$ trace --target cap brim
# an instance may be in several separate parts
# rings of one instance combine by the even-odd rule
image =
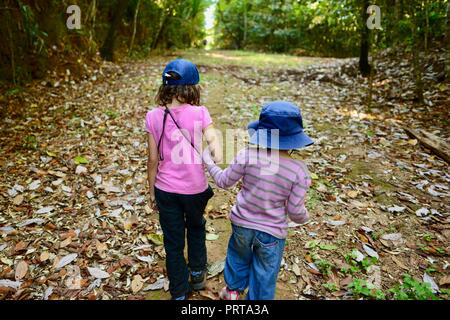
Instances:
[[[258,130],[254,131],[255,129],[254,122],[248,125],[250,137],[249,143],[261,146],[265,148],[269,148],[281,150],[287,150],[298,149],[306,147],[315,143],[308,135],[303,132],[295,135],[287,136],[272,137],[271,135],[267,135],[267,130],[262,130],[264,131]]]

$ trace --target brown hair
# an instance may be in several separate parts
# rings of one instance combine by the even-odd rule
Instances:
[[[177,99],[179,102],[199,106],[200,104],[200,85],[161,85],[155,97],[156,103],[161,106],[166,106],[171,103],[172,103],[173,99]]]

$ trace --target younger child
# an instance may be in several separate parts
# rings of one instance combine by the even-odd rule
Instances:
[[[216,146],[212,121],[207,108],[200,105],[199,73],[195,65],[187,60],[177,59],[168,64],[163,73],[163,82],[155,99],[159,106],[146,114],[146,129],[148,133],[148,159],[147,168],[150,198],[152,205],[156,204],[159,214],[160,224],[163,231],[166,256],[166,267],[169,280],[169,289],[173,300],[185,300],[192,289],[201,291],[205,286],[205,274],[207,259],[205,240],[205,221],[203,214],[208,201],[213,195],[213,191],[208,185],[203,164],[200,157],[195,149],[200,150],[203,135],[220,162],[220,149]],[[185,237],[187,231],[187,236],[189,265],[187,265],[184,257]],[[189,285],[189,275],[192,281]]]
[[[227,189],[242,179],[242,187],[237,196],[237,200],[231,211],[232,233],[229,242],[224,273],[226,286],[220,293],[221,300],[238,300],[240,294],[248,287],[247,300],[267,300],[274,299],[277,278],[283,254],[288,224],[287,217],[298,223],[305,223],[308,219],[308,213],[305,207],[305,197],[311,181],[306,165],[302,162],[291,158],[288,151],[305,147],[314,143],[304,132],[301,113],[298,107],[288,102],[278,101],[269,103],[263,107],[259,121],[249,123],[250,143],[257,146],[241,150],[228,168],[223,171],[213,163],[208,152],[204,152],[203,157],[209,172],[218,186]]]

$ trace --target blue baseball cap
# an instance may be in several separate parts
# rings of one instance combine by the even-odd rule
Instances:
[[[195,85],[199,83],[200,79],[198,70],[195,64],[187,60],[181,59],[177,59],[170,62],[165,68],[162,76],[163,84],[166,85]]]
[[[251,123],[248,126],[250,137],[250,143],[262,146],[262,147],[283,150],[299,149],[313,144],[314,142],[311,138],[304,133],[303,123],[300,109],[295,104],[284,101],[274,101],[263,106],[259,120]]]

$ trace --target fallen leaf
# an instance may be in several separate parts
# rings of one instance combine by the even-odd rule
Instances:
[[[3,287],[15,289],[17,290],[21,285],[23,283],[19,281],[12,281],[8,279],[0,279],[0,287]]]
[[[18,227],[22,227],[27,226],[33,224],[37,224],[39,225],[45,222],[45,220],[40,218],[36,218],[32,219],[29,219],[17,224]]]
[[[300,276],[301,274],[299,266],[295,263],[292,265],[292,269],[293,273],[297,276]]]
[[[111,277],[109,273],[102,270],[98,268],[87,267],[88,271],[89,271],[90,275],[97,279],[103,279]]]
[[[84,157],[79,155],[77,156],[73,159],[75,163],[75,164],[79,165],[82,164],[87,164],[89,161]]]
[[[446,276],[442,277],[439,281],[439,285],[444,286],[450,284],[450,276]]]
[[[200,296],[213,300],[218,300],[218,296],[212,292],[208,290],[203,290],[199,292]]]
[[[74,253],[70,254],[69,254],[60,259],[56,265],[57,270],[58,269],[62,268],[67,265],[73,261],[77,258],[78,254]]]
[[[224,270],[225,264],[225,260],[219,260],[221,261],[217,261],[212,264],[208,266],[208,276],[207,278],[209,279],[219,274]]]
[[[210,241],[214,241],[218,239],[219,239],[219,235],[218,234],[208,233],[206,235],[206,240]]]
[[[14,251],[15,250],[17,252],[22,251],[26,249],[28,245],[28,242],[21,241],[19,242],[15,245]]]
[[[385,234],[380,237],[385,240],[397,241],[401,239],[402,238],[402,234],[400,233],[393,233],[389,234]]]
[[[433,278],[426,273],[424,273],[423,278],[423,282],[426,283],[430,284],[432,292],[434,293],[438,293],[439,292],[439,288],[437,284],[436,283]]]
[[[102,252],[107,250],[108,248],[107,244],[106,243],[102,243],[98,240],[96,238],[96,248],[99,253],[103,253]]]
[[[28,185],[28,189],[30,190],[34,190],[38,189],[41,183],[41,181],[40,180],[36,180],[32,182]]]
[[[13,204],[17,206],[20,206],[18,205],[22,204],[23,200],[24,200],[24,196],[20,194],[16,196],[13,200]]]
[[[153,263],[154,262],[154,258],[151,256],[137,256],[139,255],[135,256],[141,261],[149,263]]]
[[[143,289],[144,291],[155,290],[159,290],[164,288],[165,278],[158,278],[157,281],[149,285]]]
[[[81,165],[78,165],[76,168],[75,173],[78,175],[82,175],[87,173],[88,172],[87,168]]]
[[[24,261],[20,261],[17,265],[15,271],[15,280],[17,281],[23,278],[24,278],[28,271],[28,264]]]
[[[37,212],[36,210],[36,214],[45,214],[49,213],[54,210],[54,207],[50,206],[48,207],[44,207],[40,209]]]
[[[147,238],[151,241],[156,245],[158,245],[158,246],[163,244],[163,235],[161,234],[149,234],[148,233]]]
[[[364,256],[359,250],[355,249],[352,252],[352,256],[357,262],[361,262],[364,258]]]
[[[379,256],[377,252],[373,249],[367,245],[364,244],[363,247],[364,250],[369,256],[374,257],[378,259],[379,259]]]
[[[141,276],[139,275],[135,275],[131,283],[131,288],[133,293],[137,293],[138,292],[143,288],[144,282]]]
[[[393,213],[399,213],[403,212],[406,208],[407,207],[394,206],[389,208],[388,207],[388,212]]]
[[[428,215],[431,212],[426,208],[421,208],[415,211],[416,216],[420,217],[424,217]]]
[[[331,250],[329,251],[337,249],[337,246],[328,244],[319,244],[319,248],[323,250]]]
[[[66,239],[60,243],[60,248],[63,248],[67,246],[72,242],[72,238],[70,237]]]
[[[45,251],[41,253],[40,257],[40,261],[43,262],[49,259],[50,255],[48,251]]]
[[[346,224],[346,221],[338,220],[330,220],[325,222],[328,224],[334,226],[341,226]]]
[[[355,190],[350,190],[352,191],[347,192],[347,196],[351,198],[356,198],[358,196],[359,192]]]
[[[49,286],[45,291],[44,293],[43,300],[48,300],[48,299],[51,295],[53,293],[53,289],[55,289],[51,286]]]

